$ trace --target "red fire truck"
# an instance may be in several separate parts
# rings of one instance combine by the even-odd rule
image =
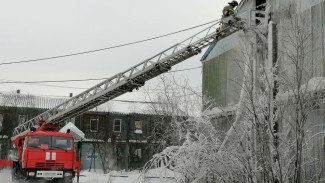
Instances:
[[[80,159],[76,150],[73,134],[72,136],[69,129],[66,133],[57,132],[58,125],[52,124],[41,125],[47,120],[42,120],[37,123],[41,126],[38,128],[31,127],[30,132],[18,137],[12,141],[18,152],[17,160],[0,160],[0,164],[13,167],[13,178],[18,181],[40,179],[52,180],[58,182],[71,183],[76,174],[79,176],[80,166]],[[78,143],[79,148],[80,150],[80,143]]]

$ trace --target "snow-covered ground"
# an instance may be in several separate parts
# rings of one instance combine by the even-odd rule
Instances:
[[[90,171],[92,172],[86,171],[82,171],[79,180],[80,183],[143,183],[141,182],[150,183],[176,183],[176,179],[174,178],[178,175],[176,173],[176,176],[173,172],[166,169],[153,169],[155,170],[150,170],[146,173],[141,172],[137,171],[128,172],[122,171],[117,172],[117,171],[110,172],[109,174],[104,174],[100,171]],[[5,169],[0,171],[0,182],[3,183],[13,183],[15,182],[11,180],[11,170],[9,169]],[[77,182],[77,178],[75,178],[73,182]]]
[[[176,183],[176,179],[174,178],[178,175],[173,172],[166,169],[156,169],[152,170],[149,170],[149,171],[145,173],[137,171],[128,172],[122,171],[117,172],[117,171],[110,172],[109,174],[104,174],[96,172],[91,172],[85,171],[81,172],[81,176],[79,180],[80,183],[103,183],[101,182],[110,183],[140,183],[144,182],[149,183]],[[75,183],[77,179],[75,177]]]
[[[11,169],[2,169],[4,170],[0,170],[0,179],[1,183],[10,183],[12,182],[11,177]]]

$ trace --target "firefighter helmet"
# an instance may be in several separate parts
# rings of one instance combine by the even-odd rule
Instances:
[[[232,6],[233,7],[234,7],[238,6],[238,2],[234,0],[234,1],[229,2],[228,4]]]

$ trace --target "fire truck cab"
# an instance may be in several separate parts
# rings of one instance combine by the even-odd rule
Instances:
[[[18,152],[19,156],[18,161],[13,162],[14,175],[15,179],[44,179],[67,183],[71,182],[75,175],[76,169],[78,166],[77,156],[74,141],[74,137],[69,133],[62,133],[54,131],[38,131],[34,130],[21,137],[17,138],[15,142]]]

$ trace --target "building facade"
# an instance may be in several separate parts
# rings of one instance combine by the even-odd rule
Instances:
[[[107,172],[109,170],[124,170],[137,169],[143,167],[146,162],[150,160],[155,150],[154,128],[154,124],[160,117],[156,115],[131,113],[104,112],[100,110],[93,110],[76,117],[66,122],[72,122],[85,134],[85,138],[82,143],[81,157],[82,163],[82,169],[102,169]],[[48,109],[61,103],[64,99],[38,97],[29,95],[17,94],[1,94],[0,97],[0,159],[7,159],[8,155],[12,146],[10,138],[11,138],[14,128],[18,125],[44,112]],[[12,103],[14,97],[17,99],[15,103]]]
[[[243,129],[247,128],[244,122],[243,110],[248,109],[243,103],[248,102],[249,94],[255,94],[260,91],[267,91],[261,78],[272,77],[272,75],[264,75],[263,69],[274,69],[273,91],[271,97],[278,103],[274,113],[279,119],[274,123],[272,128],[276,135],[280,134],[290,139],[295,137],[297,125],[291,122],[296,118],[301,121],[302,117],[293,115],[297,112],[296,102],[302,96],[304,101],[303,110],[310,109],[304,116],[303,128],[308,147],[304,155],[304,162],[302,180],[307,181],[321,181],[325,176],[325,163],[324,134],[325,120],[323,112],[324,108],[323,101],[325,67],[325,0],[299,0],[295,1],[285,0],[242,0],[236,10],[235,15],[245,22],[245,29],[225,37],[211,46],[202,59],[203,70],[202,74],[203,92],[214,100],[217,108],[221,108],[225,111],[233,111],[226,117],[218,117],[214,120],[213,124],[225,134],[223,146],[247,132]],[[246,90],[251,86],[252,91]],[[301,89],[305,89],[297,95]],[[257,146],[258,139],[254,144]]]
[[[155,143],[153,139],[153,124],[160,116],[153,115],[133,113],[128,114],[104,112],[88,112],[75,118],[75,125],[84,132],[86,138],[83,143],[83,152],[82,150],[83,157],[88,157],[83,159],[82,166],[85,169],[95,168],[100,169],[105,168],[102,166],[107,166],[106,169],[124,170],[137,169],[143,167],[151,158],[154,152],[155,147]],[[103,165],[104,157],[108,158],[106,165]],[[88,158],[95,154],[94,159]]]

